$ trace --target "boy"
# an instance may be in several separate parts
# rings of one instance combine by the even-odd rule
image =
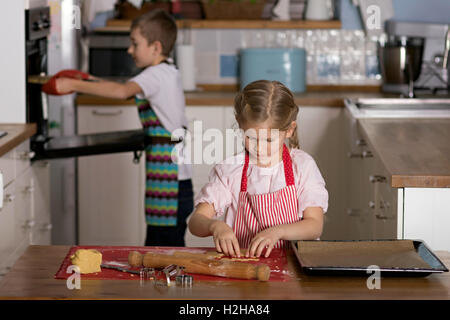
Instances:
[[[185,115],[185,101],[180,74],[173,64],[169,62],[168,58],[176,41],[177,33],[176,23],[168,13],[162,10],[153,10],[135,19],[131,26],[131,44],[128,51],[139,68],[145,68],[142,72],[124,84],[108,81],[91,82],[66,78],[57,78],[56,83],[56,89],[60,94],[69,93],[73,91],[112,98],[125,99],[135,96],[140,118],[147,135],[152,136],[151,145],[146,148],[146,200],[145,204],[146,212],[147,234],[145,245],[160,246],[184,246],[184,236],[186,228],[186,218],[193,210],[193,194],[191,178],[192,173],[190,165],[177,161],[181,164],[173,163],[171,159],[172,151],[177,143],[171,140],[172,133],[177,129],[186,128],[187,122]]]

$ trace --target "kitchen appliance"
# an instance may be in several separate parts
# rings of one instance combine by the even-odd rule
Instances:
[[[115,135],[111,133],[81,136],[72,135],[74,136],[51,137],[49,133],[48,114],[49,116],[49,101],[47,95],[41,91],[41,83],[35,80],[35,75],[46,76],[47,74],[48,57],[47,48],[48,36],[50,32],[50,14],[49,7],[40,7],[26,10],[26,65],[27,80],[29,76],[32,81],[27,81],[26,89],[27,105],[26,109],[28,122],[37,124],[37,134],[31,138],[31,150],[35,152],[34,160],[65,158],[70,157],[76,157],[82,155],[93,155],[97,154],[132,151],[136,153],[144,148],[145,143],[143,130],[124,132],[120,132]]]
[[[100,30],[95,30],[87,36],[88,46],[88,53],[83,58],[88,66],[88,72],[93,75],[99,77],[117,81],[125,81],[141,71],[136,65],[132,58],[127,52],[130,45],[130,41],[129,32],[116,32],[104,31]]]
[[[381,37],[378,50],[381,70],[383,77],[383,91],[391,93],[399,93],[405,96],[414,97],[414,92],[438,94],[441,92],[447,93],[449,88],[448,75],[448,62],[445,58],[449,51],[450,45],[449,25],[444,24],[401,22],[400,21],[388,20],[385,24],[385,37]]]
[[[254,81],[259,80],[279,81],[289,88],[293,92],[298,93],[306,91],[306,53],[304,49],[296,48],[248,48],[240,50],[240,76],[241,88]]]
[[[53,96],[47,96],[41,92],[41,86],[47,79],[49,74],[53,74],[62,69],[79,69],[78,47],[81,30],[73,26],[74,8],[81,5],[79,0],[48,0],[48,4],[41,1],[31,2],[25,11],[26,37],[26,121],[37,124],[37,133],[31,139],[32,160],[50,160],[50,202],[52,217],[52,244],[77,244],[77,230],[76,179],[77,163],[75,157],[108,153],[127,152],[134,152],[136,160],[145,146],[145,136],[143,130],[124,131],[104,134],[76,135],[76,120],[75,95]]]

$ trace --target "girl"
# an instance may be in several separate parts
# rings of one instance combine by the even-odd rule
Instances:
[[[324,181],[316,164],[311,156],[299,149],[296,123],[298,108],[290,91],[281,82],[260,80],[249,84],[235,98],[235,116],[240,129],[244,131],[245,152],[232,157],[215,166],[210,174],[209,181],[195,198],[195,210],[189,222],[189,228],[192,234],[200,237],[213,236],[217,251],[228,255],[240,257],[240,248],[247,248],[246,257],[259,257],[265,249],[265,257],[269,256],[273,248],[286,248],[291,240],[317,239],[321,235],[323,227],[323,217],[328,205],[328,195]],[[227,211],[224,221],[215,218],[222,216],[227,207]],[[290,150],[284,143],[287,138]]]

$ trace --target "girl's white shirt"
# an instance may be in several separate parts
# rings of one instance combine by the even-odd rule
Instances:
[[[245,154],[243,153],[233,156],[214,166],[209,175],[209,181],[196,196],[194,203],[196,207],[200,203],[209,203],[213,205],[216,212],[216,217],[221,217],[226,211],[225,221],[231,228],[233,226],[236,214],[240,190],[243,165],[244,165]],[[325,182],[315,161],[310,155],[299,149],[292,149],[290,152],[294,175],[295,185],[297,192],[299,208],[299,216],[301,217],[305,209],[309,207],[321,207],[325,213],[328,208],[328,193],[325,187]],[[250,194],[263,194],[275,192],[287,186],[286,185],[284,170],[284,163],[281,161],[270,167],[260,167],[255,164],[250,163],[247,171],[248,181],[247,192]]]

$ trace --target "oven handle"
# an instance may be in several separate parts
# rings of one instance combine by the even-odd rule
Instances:
[[[93,115],[100,116],[117,116],[122,114],[123,112],[123,110],[113,111],[114,112],[108,111],[103,111],[93,110],[92,113]]]

